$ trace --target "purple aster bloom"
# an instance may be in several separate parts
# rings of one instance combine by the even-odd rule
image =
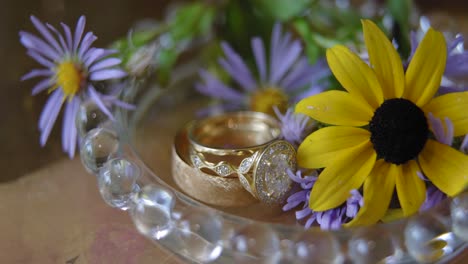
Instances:
[[[196,89],[201,93],[210,97],[221,100],[223,106],[230,109],[237,108],[246,108],[251,110],[274,114],[272,107],[276,105],[282,110],[286,110],[288,104],[296,102],[306,96],[321,92],[324,88],[317,83],[331,73],[324,59],[312,66],[302,52],[302,47],[299,40],[293,40],[291,33],[283,33],[281,24],[276,23],[273,29],[268,64],[264,42],[258,37],[253,37],[251,44],[255,62],[257,67],[258,77],[255,77],[239,54],[234,51],[230,45],[224,42],[221,45],[225,57],[219,59],[219,63],[234,81],[239,89],[227,85],[210,73],[204,70],[200,70],[200,76],[203,82],[195,85]]]
[[[293,109],[289,108],[284,115],[280,111],[275,105],[274,110],[276,115],[280,121],[281,125],[281,137],[292,144],[297,148],[307,135],[312,131],[313,127],[313,121],[307,116],[299,113],[295,113]]]
[[[342,224],[355,217],[360,207],[363,207],[363,196],[356,190],[351,190],[351,195],[343,205],[336,208],[320,212],[314,212],[309,206],[310,193],[313,186],[317,179],[317,172],[313,171],[311,175],[306,176],[302,176],[302,170],[297,170],[295,174],[290,170],[288,170],[288,174],[292,181],[297,184],[297,191],[290,195],[282,209],[285,211],[291,210],[302,204],[302,206],[295,213],[296,219],[305,221],[304,225],[306,229],[310,228],[315,221],[323,230],[335,230],[340,228]]]
[[[117,51],[91,47],[92,43],[98,38],[91,32],[84,32],[85,24],[85,16],[80,16],[73,34],[68,25],[61,23],[63,34],[50,24],[45,24],[35,17],[31,15],[31,21],[40,34],[39,36],[23,31],[19,33],[20,41],[27,49],[27,54],[45,68],[35,69],[23,76],[22,80],[38,77],[44,78],[32,88],[32,94],[35,95],[48,89],[50,96],[45,105],[39,119],[40,145],[45,145],[62,106],[65,102],[65,109],[63,118],[62,139],[62,149],[72,158],[75,152],[78,137],[75,123],[75,119],[81,100],[88,97],[95,102],[106,115],[113,119],[109,106],[118,105],[129,109],[128,104],[118,101],[115,95],[103,95],[92,86],[96,82],[125,77],[127,73],[119,68],[120,58],[108,57]]]

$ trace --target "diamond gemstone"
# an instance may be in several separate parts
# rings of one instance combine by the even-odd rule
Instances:
[[[224,164],[222,164],[215,167],[215,169],[216,173],[221,176],[225,177],[233,173],[232,169],[228,165]]]
[[[199,168],[203,166],[203,162],[199,156],[195,155],[193,155],[192,158],[192,162],[195,167]]]
[[[241,184],[249,193],[253,194],[253,193],[249,184],[248,180],[241,174],[239,174],[239,180]]]
[[[238,171],[241,173],[247,173],[252,165],[253,163],[253,157],[249,157],[244,159],[243,159],[239,166]]]
[[[285,141],[277,141],[268,147],[262,154],[259,164],[255,172],[255,182],[258,195],[261,200],[266,203],[275,203],[282,202],[286,193],[291,189],[292,182],[287,172],[290,169],[294,171],[296,166],[296,156],[295,149],[290,144]]]

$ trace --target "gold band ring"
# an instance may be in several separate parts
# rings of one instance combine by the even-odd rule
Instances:
[[[195,121],[188,125],[188,136],[190,143],[190,158],[193,165],[199,169],[208,169],[204,171],[223,177],[236,177],[235,172],[235,167],[239,166],[245,158],[254,156],[270,142],[279,137],[281,132],[280,125],[277,120],[266,114],[258,112],[242,111],[238,112],[231,112]]]
[[[294,147],[286,141],[277,139],[280,134],[280,127],[278,122],[266,114],[254,112],[234,112],[212,117],[194,122],[187,127],[190,144],[190,159],[193,166],[201,171],[207,169],[216,175],[223,177],[230,177],[237,176],[243,187],[262,202],[270,204],[282,202],[292,184],[287,171],[288,169],[295,170],[296,166],[296,153]]]
[[[191,166],[189,160],[189,144],[187,134],[187,127],[185,127],[176,134],[172,151],[172,174],[175,182],[184,192],[198,200],[211,205],[226,207],[241,207],[250,205],[259,201],[247,192],[237,178],[225,178],[207,174]]]

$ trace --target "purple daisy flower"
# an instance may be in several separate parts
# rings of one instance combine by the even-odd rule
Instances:
[[[336,208],[320,212],[314,212],[309,206],[310,193],[313,186],[317,179],[318,175],[316,171],[313,171],[311,175],[302,176],[302,170],[297,170],[295,174],[290,170],[288,170],[288,174],[292,181],[294,181],[298,186],[298,190],[288,197],[286,204],[282,207],[283,211],[288,211],[293,209],[302,204],[301,208],[295,212],[296,220],[305,220],[304,225],[306,229],[310,228],[315,221],[323,230],[334,230],[339,229],[342,225],[344,223],[355,217],[359,210],[359,208],[363,206],[363,196],[356,190],[352,190],[349,197],[346,202],[346,203]]]
[[[214,106],[218,109],[246,109],[273,114],[273,106],[277,106],[280,110],[285,111],[290,103],[294,103],[305,97],[322,91],[323,87],[317,83],[331,73],[324,59],[312,66],[302,52],[302,47],[299,40],[293,40],[291,33],[283,34],[281,25],[276,23],[272,32],[269,61],[267,65],[266,53],[264,43],[260,37],[254,37],[251,43],[258,74],[258,79],[254,76],[243,59],[234,51],[230,45],[224,42],[220,44],[226,58],[220,58],[219,63],[235,82],[240,89],[234,88],[224,83],[206,70],[201,70],[200,73],[203,83],[198,83],[194,86],[200,93],[222,101],[220,105]]]
[[[314,127],[313,121],[307,116],[299,113],[295,113],[293,109],[291,108],[288,109],[285,114],[282,114],[279,109],[275,105],[274,111],[279,120],[281,124],[281,137],[293,145],[297,148],[307,135],[311,132]]]
[[[102,94],[95,89],[93,82],[125,77],[127,72],[117,67],[121,62],[120,58],[108,57],[117,51],[91,47],[91,45],[97,38],[91,31],[84,34],[85,22],[85,17],[81,16],[78,20],[74,34],[66,24],[61,23],[64,33],[62,34],[50,24],[45,24],[35,17],[31,15],[31,21],[41,36],[37,36],[28,32],[23,31],[19,33],[20,41],[27,49],[27,54],[45,67],[41,69],[35,69],[23,76],[22,80],[38,77],[44,77],[32,90],[32,94],[35,95],[48,89],[50,96],[46,103],[40,116],[39,124],[40,136],[40,145],[45,145],[62,106],[65,103],[62,133],[62,150],[68,154],[71,159],[74,155],[78,137],[75,123],[75,119],[81,100],[88,97],[96,103],[103,112],[111,118],[113,118],[108,107],[115,104],[128,108],[132,106],[117,100],[114,94],[108,95]]]

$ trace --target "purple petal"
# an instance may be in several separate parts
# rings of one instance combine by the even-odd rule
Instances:
[[[450,120],[450,119],[446,117],[445,120],[447,131],[445,131],[444,126],[442,122],[439,118],[434,117],[432,113],[428,113],[429,122],[430,124],[434,133],[436,140],[443,144],[445,144],[451,146],[453,142],[453,137],[454,129],[453,124]]]
[[[62,54],[69,52],[70,50],[67,45],[62,35],[55,27],[49,24],[46,24],[46,25],[50,30],[56,34],[60,42],[62,49]]]
[[[454,126],[450,119],[447,117],[445,117],[444,120],[446,124],[447,131],[444,143],[449,146],[451,146],[453,143],[454,130]]]
[[[245,63],[242,59],[227,43],[224,42],[220,44],[222,48],[227,59],[220,59],[219,62],[224,69],[230,74],[232,78],[242,86],[245,90],[250,91],[256,88],[256,83],[249,69]]]
[[[81,58],[83,57],[84,53],[88,51],[91,45],[97,38],[92,32],[88,32],[83,39],[83,40],[80,45],[78,52],[78,56]]]
[[[32,78],[44,76],[51,76],[53,73],[54,72],[48,69],[35,69],[26,74],[21,77],[21,81],[24,81]]]
[[[40,54],[33,50],[28,50],[27,55],[28,55],[34,59],[40,64],[45,67],[49,68],[50,69],[55,67],[55,64],[48,59],[44,57]]]
[[[112,114],[108,108],[106,107],[105,103],[101,100],[100,95],[91,85],[88,88],[89,94],[91,99],[95,102],[102,112],[106,114],[111,120],[114,120],[114,118]]]
[[[296,207],[297,206],[302,202],[300,201],[292,201],[294,202],[289,202],[285,204],[282,208],[283,211],[288,211]]]
[[[238,102],[242,101],[244,97],[242,94],[221,82],[214,76],[205,70],[200,70],[199,74],[203,80],[204,80],[205,84],[201,84],[199,83],[195,84],[195,88],[201,93],[208,96],[215,98],[233,101],[238,101]]]
[[[293,194],[288,197],[287,202],[295,202],[293,201],[306,202],[307,200],[308,192],[310,192],[310,190],[302,190]]]
[[[445,71],[445,76],[454,78],[455,77],[463,77],[467,75],[468,73],[468,52],[462,52],[464,53],[459,53],[448,56]]]
[[[61,25],[64,31],[65,35],[65,37],[68,49],[71,52],[73,48],[73,43],[71,31],[69,26],[63,23],[61,23]]]
[[[83,59],[85,66],[89,68],[89,67],[97,61],[107,56],[118,53],[116,52],[118,51],[107,49],[95,48],[91,48],[83,55]]]
[[[269,71],[269,80],[271,81],[274,71],[273,66],[278,64],[277,57],[278,47],[280,43],[280,39],[281,35],[282,27],[280,23],[276,23],[273,28],[272,33],[270,47],[270,58],[269,62],[270,66]]]
[[[54,47],[57,52],[62,53],[63,53],[63,51],[60,46],[56,40],[52,35],[44,24],[38,19],[34,16],[31,16],[30,18],[32,22],[35,27],[41,34],[46,40],[49,43]]]
[[[121,78],[127,76],[127,73],[124,71],[120,69],[104,69],[106,70],[101,70],[94,72],[93,71],[90,75],[90,80],[95,81],[99,81],[112,79],[116,79]]]
[[[49,101],[54,100],[49,104],[53,105],[50,110],[46,111],[45,108],[41,115],[40,119],[45,121],[43,125],[41,130],[40,128],[41,133],[40,138],[40,143],[43,147],[46,143],[51,131],[59,113],[61,108],[63,94],[62,94],[60,89],[59,89],[54,92],[58,96],[50,96]]]
[[[465,153],[467,153],[468,151],[468,136],[467,134],[464,138],[460,147],[460,150]]]
[[[42,55],[54,61],[58,60],[60,57],[59,53],[53,49],[50,45],[45,42],[37,37],[27,32],[20,32],[20,42],[27,48],[31,50],[33,50]]]
[[[318,81],[332,74],[325,60],[319,60],[316,64],[312,66],[308,63],[308,59],[304,57],[298,61],[298,62],[291,70],[283,79],[280,83],[280,87],[284,87],[285,91],[294,91],[307,85],[313,84]]]
[[[62,149],[64,152],[68,152],[70,148],[70,143],[69,138],[71,134],[70,128],[71,129],[72,128],[71,124],[73,119],[72,113],[72,109],[73,107],[72,102],[67,102],[65,108],[63,117],[62,128],[62,139],[61,137],[62,143]]]
[[[446,198],[446,195],[437,188],[431,185],[427,188],[426,193],[426,198],[424,202],[421,206],[419,212],[425,211],[437,205]]]
[[[316,216],[314,215],[312,215],[306,222],[304,226],[307,229],[309,229],[316,220]]]
[[[42,111],[41,115],[39,119],[39,123],[38,124],[39,130],[43,130],[47,122],[47,120],[51,114],[54,108],[60,108],[63,98],[63,93],[62,93],[60,88],[52,92],[52,93],[46,103]]]
[[[256,37],[252,39],[252,46],[253,52],[258,70],[261,82],[265,82],[266,78],[266,65],[265,50],[263,42],[259,37]]]
[[[72,122],[72,126],[70,138],[70,142],[69,157],[72,158],[74,157],[75,152],[77,144],[77,134],[78,132],[76,126],[76,122]],[[74,97],[72,102],[74,102],[72,113],[73,119],[74,120],[76,116],[79,109],[80,103],[80,99],[79,101],[78,97]]]
[[[451,55],[449,54],[457,48],[457,46],[458,46],[464,42],[464,37],[462,35],[458,35],[451,43],[448,48],[448,54]]]
[[[273,83],[277,83],[285,74],[289,69],[293,63],[297,60],[302,51],[302,47],[299,41],[294,41],[286,50],[279,54],[278,55],[280,63],[276,65],[271,65],[272,68],[275,68],[275,74],[271,76],[270,77],[270,82]]]
[[[41,92],[45,90],[51,86],[52,86],[51,80],[48,78],[41,81],[34,86],[32,90],[32,94],[33,96],[36,95]]]
[[[82,35],[84,31],[85,23],[86,25],[86,20],[85,16],[81,16],[78,21],[76,27],[73,42],[73,51],[76,52],[79,44],[81,40]]]
[[[117,58],[108,58],[101,61],[100,61],[89,68],[89,71],[92,72],[106,68],[109,68],[120,64],[121,62],[121,60]]]
[[[296,219],[300,220],[313,213],[313,212],[308,206],[304,208],[304,209],[296,211],[295,213],[296,217]]]

